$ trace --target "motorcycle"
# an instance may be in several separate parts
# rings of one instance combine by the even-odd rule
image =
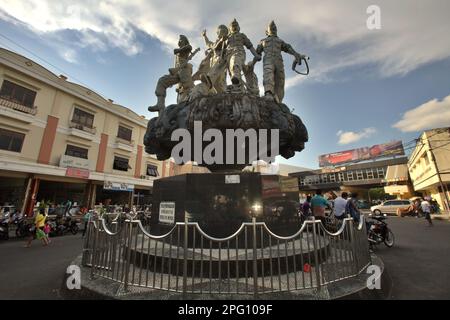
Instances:
[[[78,234],[79,228],[75,219],[74,221],[71,217],[66,217],[65,219],[61,218],[56,220],[57,221],[49,221],[48,223],[50,227],[50,236],[62,236],[69,232],[70,232],[74,235]]]
[[[30,232],[30,228],[34,225],[25,219],[22,215],[16,215],[13,219],[12,224],[16,225],[15,226],[15,233],[16,237],[21,238],[28,236]]]
[[[0,222],[0,239],[7,240],[9,240],[9,216],[5,218],[3,218]]]
[[[374,216],[375,215],[370,214],[369,217],[372,220],[367,222],[368,240],[370,246],[377,245],[383,243],[390,248],[394,245],[395,239],[394,235],[392,231],[388,226],[385,220],[387,220],[387,214]]]

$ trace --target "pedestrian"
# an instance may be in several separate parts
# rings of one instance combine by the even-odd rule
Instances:
[[[325,225],[325,221],[326,217],[325,210],[326,208],[330,208],[328,201],[324,198],[322,194],[322,190],[318,189],[317,191],[316,189],[316,194],[311,200],[311,207],[312,213],[315,219],[320,220],[321,220],[324,225]]]
[[[84,227],[82,235],[82,237],[84,237],[87,231],[88,226],[90,218],[91,218],[92,214],[91,210],[87,211],[83,218],[84,222]]]
[[[431,206],[429,202],[425,199],[423,199],[423,200],[421,203],[421,209],[425,216],[425,219],[429,222],[429,226],[433,226],[433,224],[431,218]]]
[[[346,212],[346,208],[348,200],[348,193],[346,192],[342,192],[341,196],[337,197],[334,201],[334,215],[338,220],[342,220],[346,218],[347,217]]]
[[[305,202],[303,203],[301,209],[302,207],[302,217],[303,217],[302,221],[306,220],[308,217],[312,216],[311,205],[311,201],[312,197],[309,195],[308,195]]]
[[[29,248],[35,236],[38,240],[42,240],[43,245],[46,246],[49,244],[48,239],[45,234],[44,230],[46,217],[44,213],[45,213],[45,209],[41,208],[38,212],[35,218],[34,224],[34,228],[33,226],[30,231],[30,235],[27,243],[25,247]]]
[[[353,193],[352,192],[350,200],[349,198],[346,205],[346,214],[350,215],[356,223],[359,223],[360,221],[360,217],[361,213],[356,203],[358,195],[357,193]]]
[[[52,243],[51,242],[49,234],[51,231],[51,227],[49,223],[47,222],[45,222],[45,225],[43,230],[47,238],[48,244]]]

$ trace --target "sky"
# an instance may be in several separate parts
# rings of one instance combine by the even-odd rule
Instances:
[[[273,19],[277,25],[279,37],[292,45],[295,50],[310,57],[310,76],[295,75],[291,68],[293,58],[285,53],[286,91],[284,102],[304,121],[309,133],[309,140],[304,151],[289,159],[278,158],[279,162],[310,168],[318,168],[318,155],[398,140],[405,142],[407,152],[411,151],[411,141],[419,136],[423,130],[450,125],[450,19],[446,16],[450,10],[450,2],[446,0],[417,1],[413,0],[341,0],[306,1],[302,0],[254,1],[213,1],[107,0],[103,1],[83,0],[76,1],[28,0],[0,0],[0,46],[24,55],[46,67],[54,73],[67,75],[70,81],[82,84],[96,92],[149,118],[158,116],[147,111],[147,107],[155,103],[154,91],[157,80],[174,62],[172,51],[176,45],[180,34],[186,34],[194,48],[205,48],[201,35],[202,30],[206,29],[210,38],[215,40],[215,30],[219,24],[228,25],[235,17],[255,47],[264,36],[267,25]],[[372,21],[374,11],[367,10],[371,4],[380,8],[380,29],[368,28],[367,20]],[[175,89],[168,89],[167,104],[175,103]],[[262,63],[255,66],[258,77],[262,83]],[[203,55],[199,53],[192,61],[196,69]],[[251,54],[247,51],[247,59],[251,59]]]

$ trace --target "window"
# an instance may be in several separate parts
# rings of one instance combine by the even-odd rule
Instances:
[[[380,179],[384,178],[384,169],[382,168],[378,168],[377,170],[378,178]]]
[[[345,181],[344,178],[344,174],[345,173],[342,172],[338,173],[339,182],[340,181]]]
[[[362,180],[364,179],[363,175],[363,171],[360,170],[356,172],[357,178],[357,180]]]
[[[321,183],[327,183],[328,182],[328,178],[327,174],[323,174],[321,177]]]
[[[334,172],[333,174],[330,174],[329,177],[329,181],[331,182],[335,182],[336,181]]]
[[[7,80],[4,80],[0,91],[0,97],[2,98],[19,104],[33,109],[36,95],[36,92],[11,82]]]
[[[115,156],[114,160],[113,169],[116,170],[125,171],[129,171],[127,170],[132,168],[128,165],[129,159]]]
[[[147,167],[147,175],[150,176],[156,177],[160,174],[158,174],[158,170],[157,166],[148,164]]]
[[[93,128],[93,125],[94,115],[92,114],[77,108],[75,108],[72,120],[72,122],[86,127]]]
[[[127,141],[131,141],[132,135],[132,130],[126,127],[122,126],[119,125],[117,137]]]
[[[428,166],[429,166],[430,163],[428,155],[425,153],[424,156],[425,165]]]
[[[67,145],[66,152],[65,154],[69,156],[86,159],[88,159],[88,149],[83,148],[71,145]]]
[[[394,202],[392,201],[386,201],[383,205],[385,206],[394,205]]]
[[[347,174],[347,180],[349,181],[353,181],[354,179],[353,173],[352,171],[348,171]]]
[[[22,147],[25,136],[25,134],[20,133],[3,129],[0,129],[0,149],[10,151],[17,152],[21,152]]]
[[[368,169],[366,170],[367,178],[368,179],[374,179],[374,174],[372,169]]]

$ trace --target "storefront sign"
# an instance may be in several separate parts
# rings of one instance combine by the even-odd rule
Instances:
[[[175,222],[175,203],[173,202],[162,202],[160,203],[159,216],[159,222],[165,224],[174,224]]]
[[[126,191],[130,192],[134,190],[134,185],[132,184],[123,183],[117,182],[105,181],[104,184],[104,190],[121,191]]]
[[[225,175],[225,184],[239,184],[240,182],[240,176],[238,175]]]
[[[61,155],[59,167],[70,168],[78,168],[85,169],[89,170],[90,166],[89,164],[89,160],[65,155]]]
[[[85,179],[89,179],[89,174],[90,174],[89,170],[77,168],[68,167],[66,170],[66,175],[67,177],[71,177]]]

